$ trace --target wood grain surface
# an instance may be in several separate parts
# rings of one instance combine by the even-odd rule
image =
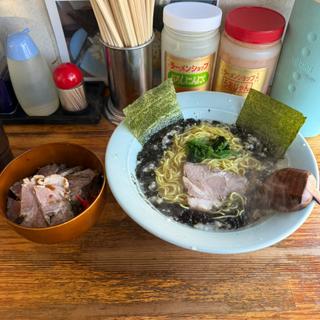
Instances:
[[[264,319],[275,319],[302,320],[320,319],[320,210],[317,206],[305,224],[290,237],[274,246],[254,253],[235,255],[211,255],[186,250],[167,243],[144,231],[123,212],[108,189],[107,200],[103,214],[96,226],[78,240],[58,245],[38,245],[23,239],[8,228],[4,221],[0,220],[0,320],[40,319],[69,320],[96,319],[147,320],[187,319],[198,320],[219,319],[223,320]],[[47,125],[31,126],[6,126],[13,153],[17,155],[29,148],[44,143],[58,141],[67,141],[82,144],[93,150],[103,159],[107,142],[115,128],[104,119],[99,125],[87,126],[51,126]],[[320,137],[308,140],[320,162]]]

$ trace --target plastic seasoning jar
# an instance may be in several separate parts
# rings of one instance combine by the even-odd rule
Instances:
[[[213,90],[236,94],[242,96],[246,96],[251,88],[266,93],[270,84],[277,62],[281,48],[281,39],[285,26],[285,19],[281,14],[271,9],[260,7],[240,7],[233,10],[227,15],[225,25],[225,30],[221,38],[221,42]]]
[[[162,67],[162,80],[172,78],[177,91],[187,91],[210,90],[212,86],[215,63],[220,38],[219,27],[221,23],[222,12],[220,8],[210,4],[194,2],[181,2],[167,5],[164,9],[163,16],[164,27],[162,33],[161,45],[162,49],[161,53]]]

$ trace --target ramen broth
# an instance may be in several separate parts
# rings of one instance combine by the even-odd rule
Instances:
[[[279,168],[279,163],[269,155],[267,147],[254,136],[245,132],[234,125],[230,125],[214,121],[210,122],[191,119],[176,122],[155,133],[143,146],[137,157],[136,175],[141,189],[149,202],[160,212],[176,221],[198,228],[206,230],[229,230],[241,228],[257,222],[271,215],[273,211],[254,207],[254,192],[255,186],[260,183],[275,170]],[[219,175],[226,175],[247,181],[246,188],[232,192],[217,205],[217,204],[207,211],[197,209],[191,206],[191,197],[185,183],[186,163],[197,168],[209,170]],[[204,159],[197,163],[190,163],[187,144],[195,139],[207,139],[206,141],[222,136],[226,142],[226,152],[214,155],[209,159]]]

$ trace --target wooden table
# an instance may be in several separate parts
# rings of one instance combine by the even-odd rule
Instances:
[[[292,236],[271,248],[248,254],[232,255],[211,255],[185,250],[165,242],[143,230],[124,213],[108,190],[107,201],[104,212],[97,225],[82,237],[69,243],[54,245],[38,245],[23,239],[8,228],[4,221],[0,221],[0,320],[39,319],[69,320],[96,319],[142,319],[191,319],[198,320],[217,319],[226,320],[249,319],[274,319],[303,320],[320,319],[320,210],[317,206],[308,221]],[[103,159],[107,142],[114,128],[104,119],[99,125],[85,126],[7,126],[6,128],[14,154],[18,155],[25,150],[40,144],[55,141],[67,141],[82,144],[93,150]],[[308,140],[320,162],[320,137]]]

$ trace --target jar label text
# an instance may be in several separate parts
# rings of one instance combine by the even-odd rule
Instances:
[[[247,96],[251,88],[261,91],[263,87],[267,73],[267,68],[261,68],[253,69],[237,67],[227,63],[221,59],[219,62],[216,72],[216,78],[214,88],[215,91],[220,91],[234,94],[243,96]]]
[[[211,54],[207,56],[191,59],[187,59],[174,56],[166,52],[165,55],[165,79],[172,78],[175,88],[177,92],[186,91],[191,91],[210,90],[212,85],[213,75],[213,69],[215,54]]]

